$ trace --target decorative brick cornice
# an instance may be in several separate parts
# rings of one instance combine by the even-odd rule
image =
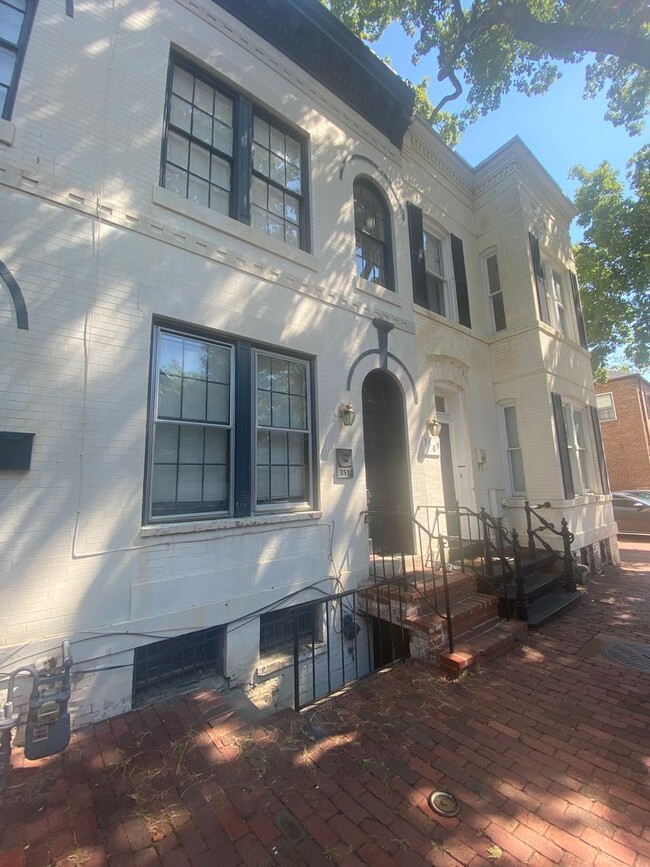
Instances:
[[[152,213],[139,212],[135,209],[124,210],[121,205],[102,200],[95,194],[75,189],[64,189],[57,184],[54,178],[40,169],[38,173],[5,166],[0,160],[0,185],[40,199],[53,205],[61,206],[103,223],[128,230],[214,262],[220,263],[270,284],[276,284],[304,296],[308,296],[325,304],[371,320],[378,317],[389,321],[399,330],[414,334],[414,324],[385,310],[383,305],[357,299],[320,283],[315,268],[302,268],[294,263],[288,263],[286,267],[265,264],[254,257],[229,249],[227,238],[217,230],[213,230],[217,240],[211,241],[205,236],[186,231],[185,227]],[[267,259],[269,251],[262,246],[261,253]]]

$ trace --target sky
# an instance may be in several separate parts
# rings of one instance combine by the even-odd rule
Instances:
[[[463,134],[456,151],[472,165],[476,165],[515,135],[520,137],[566,194],[571,198],[578,184],[567,177],[570,167],[579,163],[591,172],[604,160],[608,160],[624,179],[626,163],[647,139],[645,135],[630,137],[622,127],[615,127],[604,119],[606,105],[603,95],[591,100],[583,100],[584,68],[578,65],[565,65],[562,79],[553,85],[546,95],[531,97],[512,92],[505,96],[499,109],[482,118]],[[411,63],[411,42],[397,23],[389,28],[378,42],[370,46],[380,57],[390,57],[393,68],[403,77],[418,82],[426,75],[430,76],[432,83],[429,89],[429,97],[434,106],[444,94],[451,92],[449,82],[437,83],[438,67],[435,50],[415,67]],[[571,233],[578,239],[579,231],[574,220]],[[444,107],[448,110],[454,111],[453,101]]]

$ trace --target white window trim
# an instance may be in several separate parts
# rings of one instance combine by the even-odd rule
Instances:
[[[566,437],[574,489],[575,494],[579,496],[596,493],[594,486],[596,478],[595,449],[593,441],[592,428],[586,406],[570,400],[562,400],[562,406]],[[582,446],[578,441],[578,434],[575,422],[575,413],[580,413],[582,417],[585,442]],[[567,425],[567,415],[569,420]]]
[[[481,265],[483,278],[486,294],[486,300],[488,311],[488,321],[490,324],[490,330],[492,335],[499,335],[507,331],[507,318],[503,287],[501,280],[502,276],[499,266],[499,259],[497,247],[493,247],[485,251],[481,254]],[[491,289],[488,266],[488,260],[494,257],[496,258],[499,275],[500,288],[498,292],[493,293]],[[502,299],[504,311],[505,323],[505,328],[498,330],[496,326],[496,318],[494,312],[494,305],[493,298],[500,293]]]
[[[313,374],[313,368],[308,359],[298,358],[269,350],[256,347],[253,351],[253,377],[254,399],[253,422],[253,470],[251,504],[251,511],[258,514],[281,511],[285,513],[296,511],[303,511],[311,507],[313,496],[312,461],[311,457],[312,451],[313,434],[311,421],[312,417],[311,386]],[[257,436],[258,430],[274,430],[269,426],[260,426],[258,418],[257,383],[257,376],[258,364],[260,356],[285,360],[290,362],[303,364],[306,371],[306,399],[307,403],[306,412],[307,426],[306,430],[295,430],[295,433],[307,434],[307,450],[308,458],[306,483],[307,489],[307,497],[304,501],[258,504],[257,477]],[[283,432],[288,429],[274,428]]]
[[[603,392],[596,395],[596,404],[598,412],[598,419],[601,424],[617,420],[617,415],[613,392]],[[600,414],[601,408],[599,405],[599,398],[603,397],[611,397],[611,411],[613,412],[613,418],[602,418]],[[602,407],[602,409],[609,409],[610,407]],[[650,410],[647,414],[650,415]]]
[[[557,262],[548,258],[541,258],[544,272],[544,282],[551,319],[551,326],[566,339],[575,341],[575,325],[568,298],[567,289],[568,271]],[[563,329],[560,312],[560,308],[564,311],[566,325]],[[558,278],[560,297],[557,298],[555,277]]]
[[[499,404],[499,423],[501,434],[501,440],[503,448],[508,494],[509,497],[516,498],[522,498],[526,496],[526,490],[519,490],[515,486],[514,474],[511,461],[511,452],[516,451],[520,452],[522,465],[522,469],[524,476],[524,484],[526,484],[522,442],[516,403],[513,401],[507,401]],[[519,447],[511,447],[508,441],[506,418],[506,409],[513,409],[515,414],[515,419],[517,432],[519,443]]]
[[[424,214],[423,227],[423,233],[429,235],[439,241],[441,245],[441,255],[444,274],[440,275],[427,269],[425,259],[425,271],[443,282],[443,294],[446,313],[440,314],[429,308],[422,308],[449,321],[458,323],[459,319],[457,304],[457,297],[451,249],[451,241],[449,233],[431,223],[430,219]]]

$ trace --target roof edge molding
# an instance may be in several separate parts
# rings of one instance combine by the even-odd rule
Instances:
[[[414,114],[415,92],[317,0],[212,0],[218,5],[280,51],[334,94],[388,138],[399,149]]]

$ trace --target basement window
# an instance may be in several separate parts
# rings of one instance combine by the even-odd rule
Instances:
[[[320,622],[318,616],[319,604],[314,604],[270,611],[260,616],[260,657],[283,652],[288,653],[293,649],[294,635],[296,628],[300,645],[315,644],[321,640]]]
[[[225,627],[218,626],[154,642],[135,649],[133,679],[133,706],[140,706],[164,693],[177,691],[206,677],[223,675],[224,665],[224,639]]]

